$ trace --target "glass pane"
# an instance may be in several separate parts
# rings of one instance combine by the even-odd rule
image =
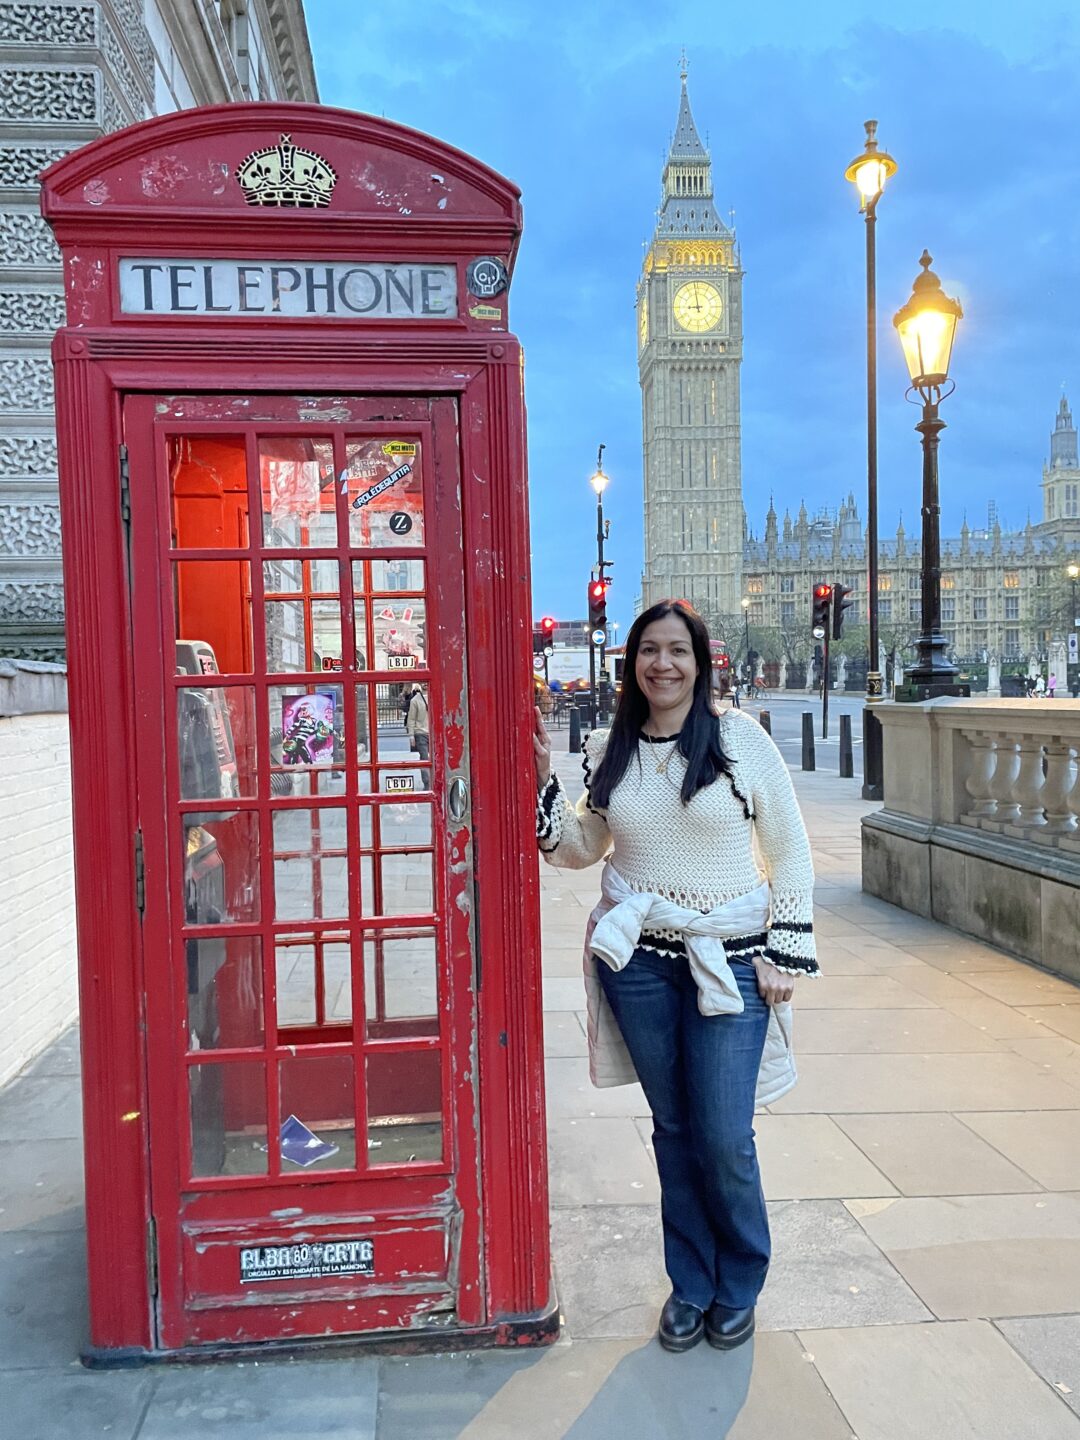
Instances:
[[[423,592],[425,585],[425,563],[422,559],[397,559],[371,561],[371,590],[376,593],[413,592]],[[362,590],[363,586],[357,573],[362,567],[362,562],[354,562],[354,588]]]
[[[402,796],[424,791],[427,787],[424,782],[424,772],[417,770],[394,769],[380,771],[380,793],[388,795]]]
[[[398,601],[389,598],[372,604],[374,648],[371,667],[378,670],[404,671],[427,667],[426,634],[426,603],[421,598]]]
[[[316,599],[311,601],[312,625],[312,669],[329,670],[340,670],[342,666],[342,630],[340,604],[336,599]]]
[[[279,1028],[348,1022],[351,1018],[351,973],[348,935],[308,935],[279,937],[276,944],[277,1019]]]
[[[365,670],[370,668],[369,659],[372,653],[371,644],[366,622],[367,612],[367,606],[363,600],[354,600],[354,618],[355,632],[356,666],[357,670]]]
[[[333,547],[337,544],[333,446],[329,439],[267,437],[258,441],[264,545],[277,548]]]
[[[371,687],[364,685],[357,685],[355,698],[356,710],[357,754],[358,763],[368,761],[371,757],[371,730],[370,713]]]
[[[410,680],[402,683],[380,684],[375,687],[378,724],[377,743],[379,758],[386,761],[407,759],[410,753],[408,738],[405,727],[414,681]]]
[[[268,601],[265,606],[266,643],[266,670],[271,673],[285,673],[309,670],[308,644],[305,632],[305,605],[302,599],[290,601]]]
[[[247,674],[252,672],[252,644],[249,561],[186,561],[173,563],[173,588],[177,673],[194,675],[219,674]]]
[[[188,1008],[188,1043],[190,1051],[262,1045],[263,1034],[261,949],[258,937],[213,937],[184,941]]]
[[[354,547],[411,547],[424,545],[424,524],[420,445],[410,441],[381,438],[346,442],[346,491],[349,510],[349,544]]]
[[[243,436],[185,436],[171,436],[168,441],[168,458],[172,503],[172,546],[181,549],[210,548],[245,548],[249,541],[246,448]]]
[[[206,1177],[230,1175],[265,1174],[268,1170],[266,1097],[263,1064],[255,1060],[229,1064],[196,1064],[189,1067],[189,1087],[193,1175]]]
[[[382,1051],[369,1054],[367,1060],[368,1140],[370,1165],[378,1166],[439,1161],[442,1157],[441,1074],[441,1055],[437,1049],[400,1052]]]
[[[316,809],[275,810],[273,820],[275,896],[276,919],[332,919],[348,917],[345,809],[335,806]]]
[[[389,932],[370,937],[364,941],[366,1018],[368,1037],[373,1040],[438,1035],[438,984],[435,934],[429,930],[396,934]]]
[[[280,1067],[281,1146],[282,1168],[285,1173],[301,1169],[331,1169],[352,1168],[355,1164],[355,1112],[353,1059],[351,1055],[298,1056],[282,1060]]]
[[[254,812],[206,813],[183,816],[183,892],[186,924],[195,925],[257,922],[259,918],[259,849],[257,816]]]
[[[318,559],[306,560],[275,557],[264,562],[264,591],[267,596],[288,595],[305,592],[311,594],[336,595],[338,591],[339,570],[337,561],[332,559]]]
[[[342,794],[345,789],[343,692],[340,685],[295,684],[268,687],[271,775],[271,795],[278,796],[318,794],[325,795]]]
[[[254,690],[248,687],[200,686],[177,690],[177,721],[181,800],[214,800],[254,797],[257,792],[255,759]]]
[[[432,852],[420,852],[397,855],[385,855],[380,857],[382,881],[380,915],[431,913],[433,909]]]
[[[410,804],[384,804],[379,809],[381,829],[380,840],[382,848],[394,848],[404,846],[428,846],[432,844],[432,808],[430,803]]]

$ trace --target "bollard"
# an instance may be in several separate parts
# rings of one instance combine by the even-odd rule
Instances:
[[[762,710],[759,716],[759,722],[764,731],[771,736],[771,713],[767,710]]]
[[[815,754],[814,723],[813,712],[806,711],[802,713],[802,769],[807,772],[816,770]]]
[[[851,714],[841,714],[840,719],[839,748],[839,774],[841,778],[854,778]]]
[[[570,705],[569,710],[569,754],[581,754],[581,715],[577,705]]]

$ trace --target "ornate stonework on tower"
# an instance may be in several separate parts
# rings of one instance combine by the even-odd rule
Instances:
[[[710,156],[699,137],[691,114],[684,68],[678,120],[664,171],[661,209],[638,287],[639,378],[642,389],[645,553],[642,587],[643,607],[669,595],[688,598],[709,618],[740,611],[745,524],[741,488],[740,417],[740,367],[742,355],[741,269],[734,233],[720,218],[714,206]]]

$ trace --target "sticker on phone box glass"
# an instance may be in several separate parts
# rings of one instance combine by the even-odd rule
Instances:
[[[240,1283],[247,1283],[353,1275],[374,1276],[374,1242],[368,1239],[350,1239],[337,1241],[315,1242],[281,1246],[265,1245],[240,1248]]]

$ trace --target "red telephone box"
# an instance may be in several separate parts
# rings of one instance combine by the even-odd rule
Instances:
[[[68,624],[82,1008],[92,1364],[333,1336],[462,1345],[550,1339],[558,1328],[549,1268],[530,694],[524,685],[531,633],[521,349],[507,329],[508,288],[521,227],[518,190],[476,161],[428,137],[367,116],[307,105],[239,104],[172,114],[111,135],[64,158],[45,174],[42,208],[63,250],[68,322],[54,341]]]

